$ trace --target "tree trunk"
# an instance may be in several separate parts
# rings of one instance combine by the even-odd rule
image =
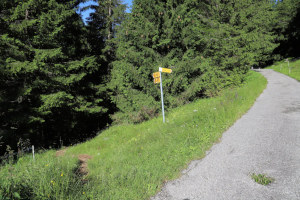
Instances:
[[[112,0],[109,0],[108,15],[109,20],[108,25],[108,40],[111,40],[112,36],[112,18],[111,20],[112,14]]]
[[[26,20],[28,20],[29,12],[26,8],[25,19]]]

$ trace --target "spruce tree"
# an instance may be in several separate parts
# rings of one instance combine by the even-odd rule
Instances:
[[[280,46],[274,51],[275,54],[279,54],[280,55],[279,59],[282,59],[288,57],[299,57],[299,45],[300,41],[299,30],[300,2],[297,0],[286,0],[284,1],[278,1],[276,5],[277,17],[276,15],[277,22],[275,27],[274,28],[278,36],[278,41],[280,42]]]
[[[99,5],[91,5],[83,8],[82,10],[91,9],[93,10],[91,12],[87,22],[88,24],[88,32],[89,30],[88,40],[92,50],[92,55],[99,55],[104,56],[103,58],[108,64],[114,59],[114,55],[115,47],[114,43],[112,40],[115,36],[117,28],[121,24],[125,17],[125,12],[126,6],[119,0],[107,0],[103,1],[93,0]]]
[[[113,99],[117,106],[120,112],[114,116],[117,119],[122,119],[136,122],[151,118],[158,113],[159,107],[160,91],[158,87],[153,84],[151,74],[159,69],[157,67],[171,67],[174,73],[164,77],[164,82],[166,105],[171,106],[179,105],[192,99],[193,96],[201,95],[202,85],[195,82],[202,82],[199,78],[203,71],[207,69],[207,59],[203,58],[201,48],[204,44],[203,40],[198,40],[198,30],[206,26],[205,24],[197,23],[197,11],[203,5],[199,5],[193,1],[158,1],[135,1],[133,7],[132,13],[123,24],[122,29],[118,35],[117,61],[114,63],[114,67],[112,73],[112,80],[110,86],[115,93]]]
[[[96,133],[97,129],[107,122],[102,118],[108,109],[104,107],[102,98],[104,91],[101,81],[100,65],[92,55],[87,40],[87,31],[80,17],[75,11],[81,1],[69,0],[63,1],[49,0],[27,0],[25,1],[15,1],[1,18],[8,28],[1,33],[1,46],[9,46],[3,59],[5,63],[1,66],[1,74],[4,70],[4,83],[1,89],[1,109],[0,113],[1,129],[13,140],[22,137],[29,137],[33,142],[48,145],[59,144],[61,140],[67,143],[82,139]]]
[[[275,43],[276,35],[271,29],[274,27],[276,14],[273,9],[274,3],[267,1],[258,1],[254,0],[250,1],[244,0],[246,1],[238,1],[218,2],[215,7],[216,18],[219,24],[220,28],[227,32],[222,39],[224,42],[223,46],[224,50],[217,56],[232,61],[231,67],[238,68],[236,67],[253,66],[262,66],[272,58],[269,57],[272,52],[278,45]]]
[[[197,2],[192,0],[184,1],[177,0],[157,1],[148,0],[144,1],[135,0],[133,6],[132,13],[123,24],[118,36],[117,61],[113,63],[112,78],[110,86],[114,92],[113,99],[119,111],[114,116],[116,120],[136,122],[151,118],[159,113],[160,89],[153,84],[151,74],[158,70],[158,66],[172,68],[173,73],[164,77],[165,99],[166,107],[175,107],[200,97],[217,95],[219,91],[228,86],[240,84],[251,66],[261,66],[270,60],[269,54],[276,47],[275,36],[271,29],[274,18],[273,4],[268,1],[224,1],[218,0]]]

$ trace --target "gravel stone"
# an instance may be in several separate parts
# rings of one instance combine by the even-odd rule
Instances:
[[[229,129],[223,135],[220,143],[214,145],[204,158],[200,160],[192,161],[186,170],[182,171],[182,175],[179,179],[172,181],[166,183],[162,190],[151,200],[232,200],[236,199],[241,200],[257,199],[276,200],[300,200],[300,83],[287,76],[267,69],[259,71],[267,78],[268,82],[267,87],[257,100],[251,109]],[[275,179],[275,181],[269,185],[265,186],[257,183],[251,178],[251,173],[264,174]]]

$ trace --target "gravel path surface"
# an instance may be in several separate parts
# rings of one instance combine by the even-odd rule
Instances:
[[[196,161],[192,161],[187,169],[182,172],[182,177],[176,180],[166,183],[161,192],[151,199],[154,200],[205,200],[240,199],[244,200],[257,199],[300,200],[300,84],[299,82],[284,75],[270,70],[261,70],[261,72],[268,80],[268,86],[258,99],[252,108],[228,130],[224,133],[220,143],[214,145],[205,158]],[[265,173],[276,180],[268,186],[260,185],[252,180],[250,176],[253,173]]]

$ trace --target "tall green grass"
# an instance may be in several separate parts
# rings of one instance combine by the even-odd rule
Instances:
[[[15,164],[8,164],[1,167],[0,180],[0,198],[27,199],[118,199],[148,199],[159,191],[165,181],[180,177],[180,171],[185,168],[191,160],[204,157],[206,152],[221,136],[223,132],[227,129],[248,110],[265,87],[267,83],[266,79],[257,73],[249,72],[249,76],[242,87],[225,90],[219,97],[200,100],[173,110],[166,115],[166,124],[162,123],[161,117],[136,125],[125,125],[111,127],[92,140],[66,149],[65,155],[56,158],[54,150],[37,155],[34,162],[29,155],[23,158]],[[88,168],[89,172],[87,176],[80,175],[77,170],[80,164],[77,157],[81,154],[88,154],[93,158],[88,161]]]
[[[278,72],[282,73],[291,77],[299,81],[300,81],[300,60],[292,61],[289,63],[289,67],[288,65],[288,61],[287,63],[285,60],[278,62],[271,66],[267,68],[272,69],[273,69]]]

